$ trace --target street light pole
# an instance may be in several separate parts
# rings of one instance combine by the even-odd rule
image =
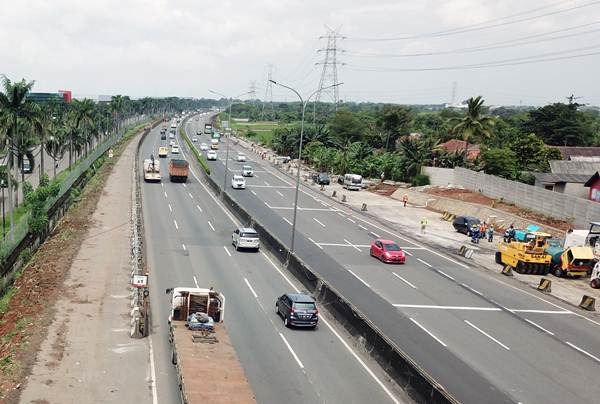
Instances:
[[[229,135],[225,132],[226,144],[226,151],[225,170],[223,184],[220,195],[222,197],[225,191],[227,184],[228,167],[229,155]],[[231,128],[231,112],[233,101],[233,99],[237,99],[237,98],[245,95],[250,94],[250,92],[246,92],[233,98],[229,98],[228,115],[228,127]],[[223,97],[227,99],[228,97],[220,93],[210,90],[208,91],[212,93]]]
[[[339,86],[344,83],[337,83],[337,84],[321,88],[315,91],[307,97],[306,102],[298,91],[290,87],[277,82],[273,80],[269,80],[272,84],[278,85],[295,93],[300,100],[302,106],[300,138],[298,156],[298,165],[297,170],[295,191],[292,230],[290,252],[288,256],[288,263],[289,261],[289,257],[294,253],[295,243],[295,234],[297,214],[297,209],[299,192],[301,163],[303,142],[304,120],[306,107],[311,98],[323,90]]]

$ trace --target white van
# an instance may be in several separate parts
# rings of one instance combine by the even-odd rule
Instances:
[[[345,188],[349,190],[360,190],[362,187],[362,176],[355,174],[345,174],[344,177],[343,188]]]
[[[214,150],[218,150],[219,148],[219,140],[217,139],[211,139],[211,149]]]

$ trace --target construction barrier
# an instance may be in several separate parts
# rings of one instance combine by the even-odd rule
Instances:
[[[347,199],[345,193],[344,195],[343,193],[341,202],[347,202]]]
[[[332,197],[335,198],[337,197],[337,192],[334,190],[332,194]]]
[[[323,185],[320,186],[320,191],[324,191],[325,190],[325,186]]]
[[[474,251],[473,249],[468,247],[469,246],[462,245],[459,249],[458,254],[468,259],[472,258]]]
[[[592,297],[587,295],[583,295],[582,300],[579,306],[581,308],[585,310],[591,311],[595,311],[595,298]]]
[[[550,293],[551,291],[551,280],[550,280],[546,278],[542,278],[537,288],[537,290],[541,291],[545,293]]]
[[[452,221],[453,220],[456,218],[456,215],[451,213],[447,211],[445,211],[442,216],[442,220],[448,221]]]
[[[502,274],[506,276],[514,276],[512,269],[513,268],[509,265],[504,265],[503,269],[502,270]]]
[[[367,211],[367,204],[365,203],[363,203],[361,209],[361,211]]]

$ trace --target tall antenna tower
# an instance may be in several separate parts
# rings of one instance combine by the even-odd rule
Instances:
[[[261,114],[264,119],[265,108],[265,104],[269,102],[272,115],[274,111],[273,108],[273,84],[271,81],[273,78],[273,72],[274,68],[273,64],[268,64],[268,72],[266,85],[265,92],[265,96],[263,100],[262,110]]]
[[[323,66],[318,88],[320,90],[326,87],[338,84],[338,73],[337,66],[345,64],[338,60],[338,54],[345,51],[338,47],[338,41],[346,38],[340,34],[341,26],[334,30],[326,26],[327,34],[318,38],[321,39],[327,39],[327,46],[317,51],[324,53],[323,60],[315,64]],[[337,112],[339,101],[339,90],[337,86],[324,91],[319,91],[316,95],[313,105],[313,121],[316,121],[316,104],[325,99],[330,99],[334,104],[334,108]]]

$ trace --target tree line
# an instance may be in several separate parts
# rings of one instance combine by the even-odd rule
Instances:
[[[532,173],[549,171],[549,160],[562,159],[559,150],[550,146],[600,146],[600,112],[576,103],[556,103],[537,108],[486,108],[482,96],[467,99],[466,109],[444,108],[434,111],[423,107],[375,104],[344,104],[336,111],[326,104],[318,104],[314,115],[311,107],[306,119],[303,157],[317,169],[337,174],[351,172],[377,178],[383,173],[386,179],[422,184],[427,180],[419,175],[422,166],[452,167],[461,166],[528,183],[533,181]],[[300,118],[300,103],[274,103],[272,110],[270,104],[251,102],[235,104],[232,110],[233,116],[252,120],[273,119],[285,122],[298,122]],[[276,130],[269,146],[279,153],[297,157],[299,141],[299,125]],[[468,158],[469,151],[447,152],[439,145],[451,139],[459,139],[479,146],[480,152],[476,159]]]

